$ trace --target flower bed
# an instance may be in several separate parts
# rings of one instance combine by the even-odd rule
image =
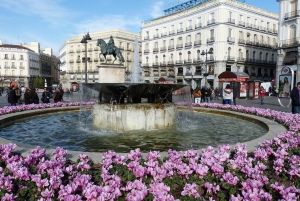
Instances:
[[[238,142],[233,150],[227,145],[220,145],[217,151],[210,147],[203,149],[199,154],[196,150],[180,151],[168,150],[168,157],[162,159],[158,151],[150,151],[144,159],[139,149],[133,150],[125,156],[121,156],[112,151],[104,152],[102,164],[94,164],[87,155],[81,154],[76,162],[66,159],[67,151],[59,147],[55,150],[51,159],[45,156],[45,150],[38,147],[32,151],[27,157],[22,157],[14,153],[15,144],[3,144],[0,148],[0,197],[4,200],[68,200],[72,201],[87,200],[225,200],[237,201],[246,200],[299,200],[300,194],[300,137],[299,133],[300,127],[300,115],[264,109],[216,104],[193,104],[194,107],[206,107],[231,110],[260,116],[275,120],[287,127],[288,131],[280,134],[272,140],[262,142],[254,152],[248,153],[246,145]],[[186,105],[182,103],[178,105]]]

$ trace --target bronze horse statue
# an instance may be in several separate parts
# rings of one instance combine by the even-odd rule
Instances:
[[[98,39],[97,42],[97,46],[99,46],[101,50],[101,53],[99,55],[99,59],[101,54],[103,55],[105,59],[105,63],[107,63],[106,55],[114,55],[112,56],[116,59],[111,63],[115,63],[114,62],[117,58],[115,57],[118,57],[120,61],[121,64],[125,61],[121,52],[119,48],[118,48],[114,45],[110,46],[112,47],[110,49],[106,42],[102,39]]]

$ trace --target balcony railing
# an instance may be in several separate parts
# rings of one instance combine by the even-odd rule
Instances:
[[[159,38],[159,34],[155,34],[154,33],[153,38]]]
[[[202,27],[202,23],[198,23],[195,25],[195,29],[201,28]]]
[[[261,26],[260,25],[260,30],[265,31],[265,27]]]
[[[235,61],[235,57],[229,56],[227,57],[227,61]]]
[[[198,58],[194,58],[193,61],[193,63],[202,62],[201,58],[199,56]]]
[[[237,60],[239,62],[244,62],[245,60],[246,59],[242,57],[238,57]]]
[[[235,19],[229,18],[228,17],[228,22],[234,24],[235,24]]]
[[[183,60],[176,60],[176,64],[183,64]]]
[[[160,61],[160,66],[166,66],[167,64],[167,62],[165,61],[161,62]]]
[[[167,36],[167,32],[163,32],[165,33],[161,33],[161,37],[166,36]]]
[[[159,62],[153,62],[153,65],[151,66],[155,67],[159,66]]]
[[[162,52],[166,51],[167,48],[165,47],[161,47],[160,50]]]
[[[215,38],[213,37],[207,39],[207,43],[210,43],[215,42]]]
[[[177,44],[176,47],[176,49],[180,49],[183,48],[183,44]]]
[[[82,60],[78,59],[77,58],[76,63],[80,63],[81,61]]]
[[[192,30],[194,28],[191,26],[187,26],[186,29],[186,31]]]
[[[145,40],[149,40],[151,38],[149,36],[145,36],[144,39]]]
[[[174,61],[168,61],[168,65],[174,65]]]
[[[155,53],[159,51],[159,48],[153,48],[153,53]]]
[[[77,49],[76,52],[79,53],[82,51],[79,49]]]
[[[99,48],[95,47],[94,50],[95,51],[99,51]]]
[[[251,23],[247,23],[246,26],[248,28],[252,28],[252,24]]]
[[[70,58],[69,63],[74,63],[74,61],[75,60],[71,59]]]
[[[240,39],[239,38],[238,43],[245,44],[245,40],[244,39]]]
[[[175,30],[171,30],[170,32],[169,30],[169,35],[171,35],[175,34]]]
[[[253,25],[253,28],[258,30],[259,28],[259,26],[257,25]]]
[[[192,42],[188,42],[186,43],[185,44],[185,48],[192,47]]]
[[[69,50],[69,53],[74,53],[74,50]]]
[[[227,41],[233,43],[235,42],[235,38],[231,37],[227,37]]]
[[[239,21],[239,26],[245,26],[245,22],[243,21]]]
[[[284,18],[284,20],[287,20],[291,18],[299,17],[299,15],[300,11],[298,9],[297,11],[293,11],[288,13],[285,13]]]
[[[174,50],[174,45],[170,45],[169,47],[168,45],[168,50]]]
[[[299,44],[299,39],[298,38],[294,38],[292,39],[280,41],[282,47],[286,47],[295,46]]]
[[[194,42],[194,46],[200,46],[201,44],[201,40],[198,40]]]
[[[179,33],[183,32],[183,28],[179,28],[178,30],[177,28],[177,33]]]
[[[215,24],[215,19],[210,19],[212,20],[207,21],[207,25]]]
[[[93,51],[93,48],[88,48],[89,53],[90,52]]]
[[[192,59],[185,59],[184,62],[186,64],[192,63]]]
[[[96,58],[95,57],[94,62],[98,62],[99,60],[100,59]]]
[[[145,49],[144,52],[145,53],[149,53],[149,49]]]

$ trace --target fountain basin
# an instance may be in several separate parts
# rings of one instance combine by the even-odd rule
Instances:
[[[149,130],[162,129],[173,126],[175,122],[177,115],[177,110],[176,106],[172,103],[166,104],[144,104],[124,104],[120,105],[106,104],[98,104],[94,105],[93,110],[93,123],[96,127],[105,129],[109,130],[120,131],[143,130]]]

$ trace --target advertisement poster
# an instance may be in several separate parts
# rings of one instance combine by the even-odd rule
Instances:
[[[259,96],[259,82],[255,82],[255,87],[254,94],[254,98],[258,98]]]
[[[291,89],[291,85],[292,75],[290,74],[284,74],[279,76],[279,97],[288,97],[290,93]]]
[[[240,97],[246,97],[247,95],[247,86],[245,82],[240,82]]]
[[[254,82],[251,82],[249,85],[249,96],[250,98],[254,98]]]

